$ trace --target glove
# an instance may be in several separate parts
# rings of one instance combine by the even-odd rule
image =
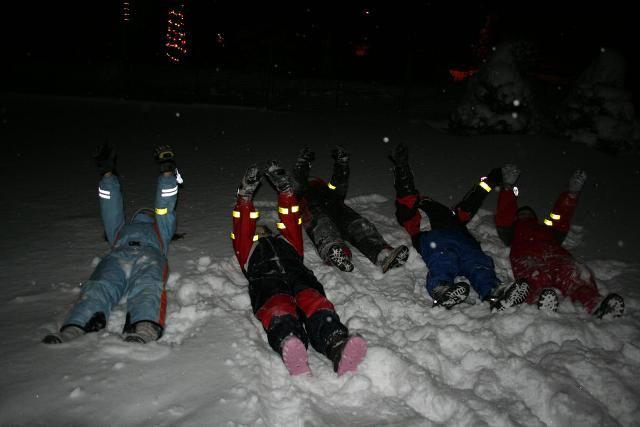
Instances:
[[[116,162],[117,154],[115,148],[112,147],[106,142],[98,146],[94,152],[93,157],[96,163],[100,175],[103,175],[109,172],[114,172],[116,167]]]
[[[587,178],[587,173],[583,170],[577,169],[572,175],[569,181],[569,189],[568,187],[569,192],[576,194],[581,191]]]
[[[296,162],[298,164],[306,164],[310,165],[315,159],[315,153],[308,148],[309,147],[305,147],[300,150]]]
[[[334,160],[335,162],[342,163],[344,164],[349,162],[349,157],[350,157],[349,153],[345,150],[345,148],[339,145],[337,145],[332,151],[331,156]]]
[[[508,186],[514,186],[519,177],[521,171],[520,170],[517,165],[513,164],[506,164],[501,168],[502,180],[502,184]]]
[[[501,185],[503,180],[502,175],[502,169],[500,168],[494,168],[489,173],[484,181],[486,183],[492,188],[494,188],[497,186]]]
[[[399,143],[394,147],[392,151],[389,155],[389,159],[392,161],[395,166],[403,166],[408,165],[408,148],[404,143]]]
[[[155,148],[154,157],[159,166],[160,172],[173,172],[176,168],[176,164],[172,147],[169,145],[162,145]]]
[[[252,198],[260,183],[263,176],[264,172],[258,168],[258,166],[254,164],[249,167],[242,178],[241,183],[238,189],[238,195],[241,196]]]
[[[281,167],[277,161],[274,160],[267,163],[266,174],[270,182],[271,182],[278,192],[291,192],[295,187],[295,182],[285,169]]]

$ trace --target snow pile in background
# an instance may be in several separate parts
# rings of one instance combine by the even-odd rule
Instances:
[[[514,42],[508,42],[498,46],[476,74],[469,78],[468,84],[465,95],[451,116],[449,127],[454,130],[478,133],[513,133],[526,131],[531,128],[534,116],[531,90],[520,69],[523,52],[526,48],[525,44]]]
[[[626,64],[622,54],[613,51],[603,49],[581,77],[566,102],[560,121],[565,133],[571,140],[602,148],[613,152],[633,150],[637,150],[640,146],[640,125],[638,124],[630,92],[625,89],[625,82]]]

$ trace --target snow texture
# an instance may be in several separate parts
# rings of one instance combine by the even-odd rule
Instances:
[[[193,106],[167,106],[126,102],[11,96],[2,99],[8,122],[1,128],[7,160],[0,213],[5,224],[0,249],[2,368],[0,392],[0,425],[15,426],[149,426],[339,426],[519,425],[634,426],[640,417],[640,341],[638,236],[633,231],[638,216],[630,210],[629,192],[640,184],[637,158],[615,159],[570,141],[527,136],[477,137],[445,135],[422,123],[394,117],[326,116]],[[276,158],[289,166],[301,146],[308,145],[319,154],[312,173],[323,175],[330,171],[329,149],[338,142],[351,150],[353,165],[349,204],[370,218],[392,245],[411,243],[393,215],[393,185],[382,135],[408,143],[418,189],[452,206],[483,173],[509,160],[522,165],[521,198],[540,209],[549,207],[572,168],[581,164],[590,174],[568,242],[596,274],[601,291],[623,294],[628,309],[621,319],[599,320],[587,315],[582,308],[563,299],[558,313],[541,313],[533,306],[516,307],[494,314],[475,298],[451,310],[433,308],[425,290],[426,267],[413,248],[406,266],[384,274],[355,250],[353,273],[344,273],[322,263],[307,239],[305,263],[315,272],[348,328],[366,337],[370,349],[358,372],[337,378],[326,358],[310,350],[311,377],[290,377],[278,356],[269,348],[260,324],[251,313],[246,281],[233,255],[228,235],[236,187],[247,165]],[[187,234],[171,244],[167,329],[161,340],[147,345],[124,343],[120,334],[125,318],[124,302],[113,313],[105,330],[56,347],[39,343],[43,336],[57,329],[105,249],[95,196],[97,177],[89,157],[94,146],[107,137],[119,150],[119,165],[129,213],[152,200],[156,173],[151,151],[157,143],[172,143],[185,181],[178,208],[179,231]],[[497,200],[492,193],[469,227],[495,261],[500,279],[511,280],[507,249],[498,239],[491,214]],[[266,223],[276,222],[275,195],[265,184],[258,195],[257,204]]]
[[[532,94],[528,83],[521,69],[525,61],[527,45],[521,42],[506,42],[497,46],[478,72],[469,78],[465,94],[463,98],[451,116],[449,127],[454,130],[473,133],[519,133],[529,131],[533,125],[534,113]]]
[[[601,148],[611,152],[630,151],[638,151],[640,147],[640,128],[632,101],[631,93],[625,88],[626,63],[622,55],[612,50],[603,49],[579,79],[571,94],[567,99],[560,118],[561,125],[566,135],[574,141]]]

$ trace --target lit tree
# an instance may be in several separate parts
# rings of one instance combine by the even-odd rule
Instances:
[[[130,0],[123,0],[122,3],[122,16],[123,22],[127,23],[128,22],[130,21]]]
[[[167,30],[165,48],[166,46],[166,55],[172,63],[180,63],[182,59],[187,53],[187,48],[186,31],[184,27],[184,3],[180,3],[178,6],[170,8],[168,12]]]

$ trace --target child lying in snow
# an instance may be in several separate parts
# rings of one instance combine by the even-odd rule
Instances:
[[[306,147],[301,150],[296,161],[293,172],[297,187],[295,191],[301,203],[303,226],[321,258],[327,263],[335,266],[343,271],[352,272],[351,251],[345,242],[349,242],[373,263],[381,267],[383,273],[402,265],[408,260],[409,249],[403,245],[394,248],[389,245],[371,222],[353,209],[344,203],[347,191],[350,171],[349,162],[350,156],[343,147],[337,146],[332,152],[334,164],[331,180],[327,182],[317,177],[309,177],[311,165],[316,155]]]
[[[96,332],[105,327],[111,310],[123,296],[127,296],[127,320],[125,326],[125,342],[146,343],[160,338],[164,328],[166,308],[166,293],[165,288],[168,271],[167,252],[176,228],[175,208],[178,191],[178,176],[173,151],[168,145],[156,148],[155,157],[160,170],[156,192],[155,209],[139,209],[129,223],[125,223],[123,203],[119,180],[115,172],[116,153],[114,149],[105,144],[100,147],[95,156],[99,171],[102,176],[99,186],[100,208],[106,237],[111,245],[111,251],[100,262],[89,280],[84,285],[79,299],[66,318],[59,333],[47,335],[42,341],[47,344],[56,344],[69,341],[90,332]]]
[[[491,309],[501,310],[522,303],[525,299],[529,288],[525,281],[519,279],[507,286],[501,286],[495,272],[493,260],[483,252],[479,243],[471,234],[466,226],[476,212],[492,188],[500,184],[502,179],[500,169],[495,169],[468,192],[460,203],[452,209],[428,197],[421,196],[415,187],[413,175],[408,160],[408,148],[402,143],[394,148],[391,159],[394,164],[394,183],[396,191],[396,218],[412,237],[413,245],[423,258],[429,270],[426,282],[426,289],[436,305],[441,305],[448,309],[464,301],[469,293],[469,285],[463,281],[455,282],[456,277],[463,276],[469,280],[471,285],[483,301],[489,301]],[[420,229],[422,217],[419,211],[423,212],[428,219],[430,228],[427,232]]]
[[[275,162],[270,162],[265,174],[278,192],[279,234],[274,236],[267,226],[256,224],[259,214],[254,208],[252,198],[260,183],[263,173],[255,165],[248,169],[238,190],[236,204],[233,213],[233,231],[231,236],[235,254],[242,269],[249,282],[249,293],[254,314],[264,327],[270,346],[281,356],[290,375],[310,374],[306,347],[310,343],[314,349],[328,357],[338,375],[355,370],[364,358],[367,350],[366,341],[359,335],[349,335],[348,330],[340,321],[332,303],[327,299],[322,285],[308,268],[303,263],[303,245],[301,227],[301,213],[298,200],[294,193],[291,177]]]
[[[495,220],[498,233],[504,243],[511,246],[510,259],[514,275],[526,279],[530,285],[530,291],[526,302],[530,304],[537,303],[540,309],[556,311],[558,307],[558,298],[556,290],[574,301],[580,302],[588,312],[600,317],[607,315],[617,317],[623,315],[624,303],[622,297],[616,294],[610,294],[603,299],[598,291],[594,276],[589,268],[574,258],[562,245],[570,227],[570,222],[576,208],[579,194],[587,177],[586,172],[579,170],[575,171],[570,180],[568,190],[560,194],[548,218],[544,219],[544,225],[539,223],[536,213],[530,206],[524,206],[518,209],[517,202],[517,193],[514,186],[520,174],[517,166],[510,164],[502,168],[504,182],[499,195]]]

